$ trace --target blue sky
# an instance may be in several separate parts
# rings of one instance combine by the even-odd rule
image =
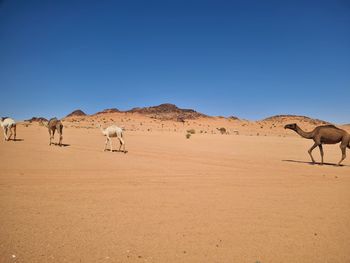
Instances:
[[[18,119],[29,118],[33,116],[62,117],[78,107],[88,113],[94,113],[105,108],[115,107],[123,110],[138,106],[148,106],[169,102],[185,108],[193,108],[206,114],[227,116],[231,115],[254,120],[277,114],[302,114],[338,123],[350,123],[350,2],[346,0],[312,1],[207,1],[203,0],[145,1],[70,1],[0,0],[0,82],[1,94],[0,115],[12,116]]]

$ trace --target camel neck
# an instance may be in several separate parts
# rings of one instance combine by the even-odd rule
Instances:
[[[296,128],[296,132],[301,136],[304,138],[308,139],[312,139],[313,133],[313,131],[309,132],[306,132],[302,130],[298,125]]]

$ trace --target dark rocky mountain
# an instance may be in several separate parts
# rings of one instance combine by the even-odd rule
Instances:
[[[84,116],[88,115],[81,110],[79,109],[77,110],[76,110],[67,115],[66,117],[71,117],[80,116]]]
[[[125,112],[133,113],[137,113],[141,114],[150,115],[154,118],[164,120],[168,120],[183,121],[187,119],[196,119],[200,117],[209,117],[206,115],[198,112],[192,109],[183,109],[179,108],[175,105],[174,104],[166,103],[167,104],[163,104],[156,106],[147,107],[139,108],[134,108],[130,110],[129,110]]]

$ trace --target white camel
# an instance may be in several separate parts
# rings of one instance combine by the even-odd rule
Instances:
[[[2,117],[1,119],[0,117],[0,124],[3,129],[4,135],[5,142],[6,141],[10,140],[10,139],[12,135],[12,131],[13,129],[14,139],[12,140],[16,140],[16,122],[11,118],[6,117]],[[10,132],[9,136],[7,136],[8,131]]]
[[[115,125],[110,126],[105,129],[104,130],[100,124],[99,123],[100,131],[101,130],[103,135],[106,136],[105,146],[104,151],[106,151],[108,142],[110,143],[110,151],[113,152],[112,145],[112,137],[117,137],[120,143],[120,146],[118,151],[120,151],[123,146],[123,152],[126,153],[125,147],[125,143],[123,139],[123,129]]]

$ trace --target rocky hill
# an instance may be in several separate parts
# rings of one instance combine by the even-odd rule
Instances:
[[[76,110],[67,115],[66,117],[71,117],[80,116],[84,116],[88,115],[81,110],[79,109],[77,110]]]
[[[316,119],[305,116],[295,115],[276,115],[263,119],[262,121],[268,122],[281,123],[279,124],[286,123],[294,122],[297,123],[308,123],[312,125],[319,125],[330,124],[330,123],[323,120]]]
[[[134,108],[126,112],[133,113],[137,113],[147,115],[154,118],[164,120],[169,120],[182,121],[188,119],[196,119],[200,117],[209,117],[206,115],[198,112],[192,109],[182,109],[173,104],[165,103],[167,104],[163,104],[156,106],[147,107],[139,108]]]
[[[33,117],[30,119],[24,121],[26,121],[31,123],[34,122],[45,122],[43,121],[47,122],[48,120],[46,118],[42,117]]]
[[[105,109],[102,111],[95,113],[94,115],[104,114],[111,113],[117,113],[122,112],[116,108],[111,108],[109,109]]]
[[[227,119],[234,120],[241,120],[236,116],[231,116],[227,117]]]

